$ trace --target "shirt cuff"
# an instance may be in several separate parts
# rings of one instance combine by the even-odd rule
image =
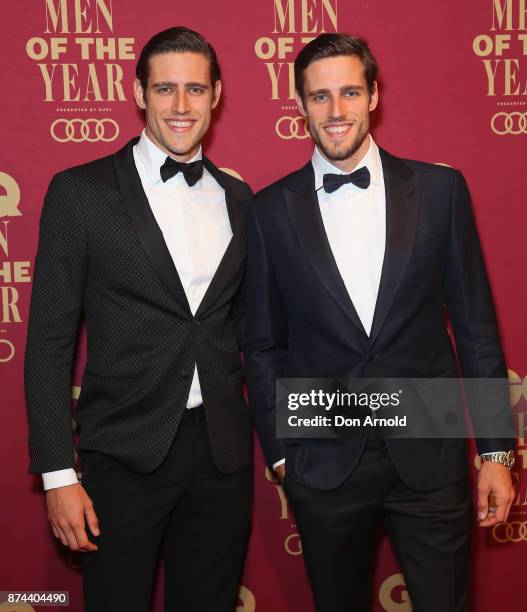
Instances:
[[[492,451],[494,452],[480,453],[479,456],[481,457],[496,454],[494,453],[504,452],[508,452],[506,451]]]
[[[56,488],[67,486],[78,483],[77,475],[73,467],[65,469],[42,473],[43,485],[45,491]]]
[[[285,464],[286,459],[284,458],[276,462],[272,465],[272,468],[275,469],[279,466]]]

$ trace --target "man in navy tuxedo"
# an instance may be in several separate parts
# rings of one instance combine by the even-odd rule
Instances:
[[[309,163],[256,194],[250,215],[248,237],[248,314],[245,349],[250,406],[267,461],[279,473],[297,520],[305,560],[318,612],[365,611],[371,609],[372,581],[377,525],[383,520],[405,576],[414,609],[431,612],[467,610],[469,590],[469,540],[473,521],[465,439],[384,437],[375,432],[345,439],[279,438],[276,434],[275,381],[279,378],[457,378],[456,359],[444,319],[445,307],[451,320],[463,377],[504,379],[497,403],[486,401],[471,408],[478,422],[478,449],[483,461],[478,480],[478,518],[482,527],[506,520],[514,496],[509,470],[513,462],[513,441],[504,434],[512,430],[506,369],[498,335],[496,317],[465,180],[458,170],[397,158],[377,146],[369,132],[369,115],[378,105],[377,64],[365,41],[342,34],[323,34],[305,46],[294,62],[298,109],[306,119],[316,148]],[[449,408],[455,418],[464,418],[461,404]]]

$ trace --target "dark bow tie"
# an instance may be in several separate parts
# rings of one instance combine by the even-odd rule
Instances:
[[[164,183],[179,172],[182,172],[187,183],[191,187],[199,181],[203,173],[203,160],[198,160],[191,163],[184,163],[178,162],[167,156],[165,163],[160,168],[160,174]]]
[[[332,193],[339,189],[342,185],[351,183],[362,189],[366,189],[370,184],[370,173],[367,167],[364,166],[350,174],[324,174],[323,179],[323,184],[324,190],[328,193]]]

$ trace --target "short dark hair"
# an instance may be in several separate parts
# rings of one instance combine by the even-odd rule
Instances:
[[[362,38],[342,33],[323,33],[310,42],[299,52],[294,65],[295,82],[296,90],[302,100],[304,96],[304,72],[309,65],[317,60],[339,56],[354,56],[359,58],[363,64],[365,77],[370,97],[373,93],[378,71],[378,65],[366,41]]]
[[[143,91],[146,91],[150,67],[150,58],[155,55],[173,52],[180,53],[188,52],[199,53],[205,56],[209,61],[211,83],[214,85],[217,81],[221,79],[221,69],[213,46],[200,34],[188,28],[181,26],[177,26],[165,30],[154,35],[145,45],[142,50],[136,66],[136,75],[141,84]]]

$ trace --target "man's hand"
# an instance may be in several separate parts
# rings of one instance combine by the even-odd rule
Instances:
[[[281,481],[282,483],[285,476],[285,463],[276,467],[274,471],[275,471],[280,479],[280,483]]]
[[[480,527],[489,527],[502,522],[506,521],[514,498],[514,486],[511,478],[510,471],[506,466],[496,463],[484,461],[481,465],[478,478],[478,502],[477,506],[478,514],[478,519]]]
[[[64,546],[68,546],[72,550],[86,552],[94,551],[99,548],[88,539],[85,527],[86,523],[92,533],[97,537],[100,533],[97,517],[94,510],[92,502],[85,490],[79,483],[67,486],[51,489],[46,492],[46,498],[49,520],[55,537],[59,538]]]

